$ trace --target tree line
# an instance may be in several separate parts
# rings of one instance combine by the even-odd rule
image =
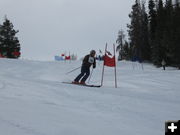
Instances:
[[[122,30],[119,31],[117,41],[118,46],[117,47],[117,51],[119,51],[119,59],[135,60],[142,61],[147,61],[151,62],[157,66],[160,66],[162,60],[165,60],[168,65],[175,66],[180,68],[180,11],[180,0],[174,0],[176,1],[168,0],[165,1],[161,0],[148,0],[148,11],[146,11],[145,1],[135,0],[135,4],[132,5],[132,10],[129,16],[130,20],[130,24],[127,25],[128,31],[128,37],[129,37],[128,41],[125,40],[124,31]]]
[[[18,38],[17,36],[16,38],[16,34],[20,31],[16,30],[14,30],[14,27],[11,21],[5,17],[4,21],[2,25],[0,23],[0,57],[3,58],[19,58],[21,53],[20,52],[20,44]]]

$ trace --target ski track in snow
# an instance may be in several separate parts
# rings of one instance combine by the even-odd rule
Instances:
[[[180,97],[180,87],[179,83],[180,79],[180,71],[173,68],[168,67],[166,71],[148,64],[143,65],[144,70],[142,70],[142,65],[137,63],[127,62],[123,61],[118,63],[117,69],[118,83],[118,89],[114,88],[114,69],[105,67],[104,86],[100,88],[80,87],[82,86],[71,85],[60,83],[63,81],[72,81],[80,71],[80,69],[66,76],[65,73],[79,66],[82,62],[44,62],[36,61],[16,60],[0,59],[1,66],[0,71],[0,130],[3,135],[111,135],[127,135],[131,134],[138,135],[143,134],[150,135],[155,134],[160,135],[164,135],[164,122],[167,120],[176,120],[180,119],[180,110],[179,106],[180,102],[179,95]],[[98,63],[96,68],[93,73],[90,83],[99,84],[101,77],[102,63]]]

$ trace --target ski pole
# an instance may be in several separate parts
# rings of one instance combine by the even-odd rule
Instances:
[[[81,66],[77,68],[76,68],[66,73],[66,75],[70,73],[79,69],[80,68],[81,68]]]
[[[93,72],[93,68],[92,68],[90,76],[88,82],[88,84],[90,80]]]

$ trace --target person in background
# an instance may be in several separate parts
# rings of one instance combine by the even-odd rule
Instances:
[[[161,63],[162,66],[165,71],[166,64],[165,60],[163,59]]]
[[[94,69],[95,67],[96,69],[96,61],[95,54],[96,54],[95,50],[91,50],[90,53],[91,54],[86,55],[83,60],[81,68],[81,73],[76,77],[72,83],[75,84],[81,84],[86,85],[85,82],[89,76],[90,74],[90,68],[92,64]]]

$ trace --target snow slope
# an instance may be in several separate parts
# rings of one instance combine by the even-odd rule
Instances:
[[[66,76],[65,73],[74,68],[80,66],[81,62],[47,62],[20,60],[14,60],[0,59],[0,135],[131,135],[164,135],[164,124],[166,120],[176,120],[180,119],[180,71],[170,68],[165,71],[159,68],[158,69],[148,64],[143,65],[144,70],[142,70],[141,65],[128,62],[122,62],[118,63],[117,71],[118,73],[118,88],[114,89],[114,72],[113,68],[105,68],[104,86],[101,88],[91,88],[65,84],[60,82],[73,80],[79,72],[78,70]],[[98,63],[97,68],[93,71],[93,75],[90,83],[99,84],[101,77],[102,63]]]

